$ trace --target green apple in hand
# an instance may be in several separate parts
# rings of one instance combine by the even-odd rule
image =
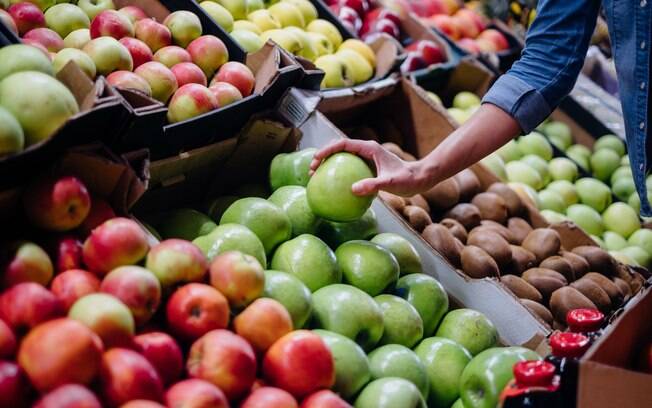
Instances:
[[[276,190],[268,199],[268,200],[281,208],[287,215],[292,225],[292,236],[295,237],[302,234],[314,234],[316,233],[321,221],[312,211],[307,200],[305,187],[299,186],[284,186]]]
[[[380,307],[383,314],[384,332],[379,344],[399,344],[408,347],[413,347],[423,336],[423,323],[420,316],[414,307],[404,299],[393,295],[386,294],[382,294],[374,298]]]
[[[388,377],[376,380],[367,385],[359,395],[354,404],[355,408],[426,408],[425,402],[417,387],[411,382],[402,378]]]
[[[421,260],[420,256],[412,244],[406,238],[394,233],[383,233],[375,236],[371,241],[389,250],[396,258],[399,264],[401,275],[405,275],[422,272]]]
[[[366,240],[378,233],[378,225],[375,213],[370,207],[361,218],[351,222],[340,222],[324,221],[320,226],[318,234],[331,248],[336,248],[346,242],[354,240]]]
[[[379,347],[368,355],[372,379],[376,379],[388,377],[396,377],[405,379],[415,384],[420,391],[424,398],[427,398],[430,387],[428,377],[426,372],[426,368],[415,352],[404,346],[396,344],[390,344]]]
[[[192,242],[199,247],[209,260],[222,253],[227,251],[236,250],[254,257],[264,266],[267,262],[264,248],[262,243],[254,233],[246,227],[238,224],[221,224],[209,234],[196,239]]]
[[[316,148],[307,148],[296,152],[279,154],[275,156],[270,165],[269,178],[271,189],[275,190],[283,186],[292,185],[307,186],[310,176],[309,177],[310,164],[314,155],[317,150]]]
[[[422,318],[425,338],[431,336],[434,332],[442,318],[448,312],[449,302],[448,297],[444,288],[438,281],[429,275],[421,274],[412,274],[401,277],[398,281],[395,290],[395,294],[405,299],[415,308]]]
[[[312,296],[310,291],[305,284],[293,275],[284,272],[271,270],[265,270],[265,283],[263,296],[277,300],[280,303],[286,308],[292,319],[294,329],[299,329],[303,327],[311,316],[312,310]]]
[[[492,322],[482,313],[471,309],[457,309],[450,312],[445,316],[436,332],[436,336],[450,339],[455,341],[465,348],[474,356],[484,350],[495,346],[498,341],[498,334],[496,329]]]
[[[337,262],[342,272],[345,282],[350,284],[366,292],[371,296],[375,296],[381,293],[388,287],[396,282],[399,276],[399,266],[397,261],[393,254],[381,246],[368,241],[354,240],[345,243],[339,246],[335,252],[337,258]]]

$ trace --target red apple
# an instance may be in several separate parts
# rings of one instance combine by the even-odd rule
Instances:
[[[107,348],[119,346],[131,346],[135,328],[134,320],[127,306],[114,296],[102,293],[93,293],[80,298],[73,304],[68,313],[68,317],[81,322],[88,327],[101,338],[103,343]]]
[[[36,388],[43,393],[68,383],[88,384],[94,379],[99,370],[102,352],[102,343],[98,336],[82,324],[72,319],[62,318],[41,324],[28,333],[21,343],[18,356],[18,362]]]
[[[187,369],[190,377],[206,380],[220,388],[225,394],[229,400],[240,398],[248,392],[254,382],[256,375],[256,359],[254,351],[247,341],[241,337],[227,330],[218,329],[209,332],[193,343],[187,361]]]
[[[16,336],[14,334],[12,330],[5,321],[0,319],[0,359],[5,359],[13,356],[16,350],[17,344]]]
[[[369,2],[366,0],[339,0],[340,5],[348,7],[352,9],[360,16],[365,15],[369,9]]]
[[[51,283],[51,291],[59,301],[64,312],[67,312],[78,299],[86,295],[99,291],[100,285],[100,280],[93,274],[84,270],[78,269],[70,269],[56,276]]]
[[[124,37],[133,37],[135,34],[134,26],[129,18],[125,15],[115,10],[108,9],[101,12],[92,19],[90,26],[90,33],[91,39],[93,39],[104,36],[112,37],[118,40],[122,39]]]
[[[456,25],[459,32],[459,35],[463,38],[470,38],[474,39],[478,36],[479,32],[475,23],[471,20],[465,16],[461,17],[455,14],[452,18],[453,23]]]
[[[155,52],[161,48],[172,44],[172,38],[170,30],[164,25],[155,21],[154,19],[145,18],[138,20],[135,24],[135,37],[147,44],[152,52]]]
[[[19,242],[8,245],[7,261],[3,262],[4,276],[3,282],[6,287],[12,286],[22,282],[34,282],[43,285],[47,285],[53,277],[53,265],[47,253],[35,243],[27,242]]]
[[[481,52],[492,53],[494,53],[498,51],[497,45],[496,44],[492,39],[485,37],[481,38],[478,38],[475,40],[477,45]]]
[[[70,176],[56,178],[50,177],[41,178],[29,185],[23,194],[23,203],[27,217],[34,225],[48,230],[59,231],[65,231],[73,229],[81,224],[90,211],[90,197],[85,185],[78,178]]]
[[[391,20],[386,18],[382,18],[377,21],[375,25],[375,31],[381,33],[385,33],[389,35],[394,38],[398,38],[400,34],[400,30],[398,26]]]
[[[477,55],[481,51],[477,44],[475,40],[468,38],[463,38],[459,40],[458,40],[456,44],[461,48],[470,53],[470,54]]]
[[[169,103],[168,109],[167,118],[170,123],[177,123],[200,115],[211,111],[217,108],[217,102],[212,92],[205,86],[195,83],[189,83],[180,87],[174,94]]]
[[[204,72],[207,78],[212,78],[215,72],[228,61],[229,57],[228,51],[224,43],[218,38],[212,35],[203,35],[190,42],[186,48],[192,59],[192,62],[199,66]]]
[[[482,17],[476,12],[468,8],[462,8],[455,13],[454,17],[465,21],[474,25],[478,33],[484,31],[486,27]]]
[[[219,70],[211,82],[211,84],[218,82],[226,82],[231,84],[237,88],[243,97],[245,97],[251,94],[253,90],[255,82],[255,77],[251,70],[244,64],[237,62],[226,62]]]
[[[307,397],[302,401],[301,408],[352,408],[352,406],[331,390],[323,390],[315,392]]]
[[[236,333],[246,339],[254,348],[257,352],[264,352],[276,342],[279,338],[292,331],[293,327],[291,316],[285,307],[276,300],[268,298],[261,298],[256,300],[252,303],[234,319],[234,329]]]
[[[23,374],[19,366],[13,362],[5,361],[0,361],[0,406],[5,407],[17,408],[28,407],[27,403],[30,393],[28,383]]]
[[[183,408],[229,408],[229,403],[224,393],[217,387],[211,383],[200,379],[188,379],[177,383],[168,389],[165,395],[165,400],[168,407]]]
[[[102,408],[102,405],[94,394],[87,388],[81,385],[75,384],[66,384],[55,389],[44,395],[32,408]]]
[[[199,84],[203,86],[207,86],[207,81],[206,77],[201,69],[196,65],[192,63],[188,62],[185,62],[174,65],[171,69],[178,83],[179,87],[189,83],[194,83]]]
[[[140,7],[132,5],[128,5],[121,8],[117,11],[129,18],[130,21],[134,24],[139,20],[148,18],[148,15]]]
[[[492,41],[495,44],[496,50],[500,51],[509,49],[509,43],[507,39],[504,34],[499,31],[495,29],[487,29],[479,34],[479,39],[484,39]]]
[[[34,41],[39,43],[45,47],[48,51],[56,53],[65,47],[63,40],[56,32],[48,28],[34,28],[26,33],[23,37],[23,39]]]
[[[295,398],[289,393],[279,388],[271,387],[260,387],[254,391],[244,400],[240,406],[240,408],[300,408]]]
[[[89,213],[80,226],[79,229],[81,233],[85,237],[95,228],[104,222],[112,218],[117,217],[112,207],[105,199],[95,195],[91,195],[91,204]],[[119,72],[126,72],[124,71],[115,71],[108,76],[107,79],[115,74]],[[137,62],[134,58],[134,64]]]
[[[114,296],[125,304],[129,309],[137,326],[141,326],[148,322],[159,306],[161,298],[161,287],[159,282],[155,275],[143,267],[132,265],[118,267],[113,270],[103,278],[100,288],[100,291]]]
[[[42,286],[36,283],[30,282],[27,282],[18,284],[3,292],[0,296],[0,317],[16,332],[20,333],[30,329],[43,322],[60,316],[62,312],[60,304],[58,300],[52,293]]]
[[[298,330],[285,335],[272,345],[265,355],[263,363],[264,378],[272,384],[289,392],[299,399],[322,388],[330,388],[335,382],[335,372],[333,358],[327,345],[318,335],[306,330]]]
[[[146,80],[150,87],[152,92],[152,97],[163,103],[167,103],[167,102],[178,87],[175,77],[171,70],[161,63],[154,61],[150,61],[138,67],[134,72],[141,77]]]
[[[120,408],[166,408],[166,407],[159,403],[153,401],[147,400],[132,400],[120,406]]]
[[[418,40],[409,45],[406,49],[408,51],[412,51],[416,52],[421,55],[421,57],[426,65],[430,65],[438,63],[446,62],[446,56],[444,51],[438,44],[433,41],[427,40]]]
[[[437,14],[443,14],[447,13],[447,9],[441,0],[410,0],[409,4],[412,11],[417,15],[421,17],[426,17]]]
[[[15,34],[18,35],[18,29],[11,15],[6,11],[2,9],[0,9],[0,23],[4,24],[7,28]]]
[[[135,264],[145,257],[149,247],[145,231],[133,220],[126,218],[119,217],[108,220],[93,230],[84,243],[83,250],[83,256],[84,262],[88,268],[99,276],[103,276],[111,270],[119,266]]]
[[[162,401],[163,387],[157,372],[146,358],[134,351],[120,348],[115,348],[103,353],[100,374],[101,392],[111,406],[118,406],[132,400],[141,399],[156,401]]]
[[[152,60],[153,59],[153,55],[147,44],[135,38],[128,37],[124,37],[119,40],[128,50],[132,56],[133,64],[134,69],[143,64]]]
[[[183,339],[193,341],[210,331],[216,329],[223,329],[228,326],[230,309],[226,298],[217,290],[211,286],[198,283],[191,283],[178,288],[170,298],[167,304],[167,317],[168,325],[172,332]]]
[[[460,9],[461,5],[459,0],[441,0],[446,10],[447,14],[451,15],[455,13],[458,9]]]
[[[263,269],[258,261],[252,256],[236,251],[227,251],[215,257],[210,267],[210,282],[212,286],[218,289],[221,293],[225,295],[231,305],[236,308],[243,307],[247,305],[262,295],[264,287],[264,274]]]
[[[153,60],[161,63],[171,69],[174,65],[184,62],[192,62],[192,59],[189,53],[184,49],[178,46],[172,45],[171,46],[167,46],[160,49],[153,55]]]
[[[45,27],[46,23],[44,14],[38,6],[30,2],[19,2],[11,5],[7,10],[11,16],[18,30],[18,32],[21,36],[34,28]]]
[[[405,74],[421,69],[425,68],[428,66],[423,59],[420,53],[416,52],[410,52],[407,56],[403,62],[400,67],[401,73]]]
[[[177,239],[168,239],[152,247],[147,256],[146,264],[146,268],[155,274],[164,288],[183,282],[197,282],[203,279],[208,269],[208,262],[205,256],[197,246],[188,241]]]
[[[54,245],[54,250],[55,270],[58,272],[63,272],[72,269],[80,269],[82,266],[82,243],[74,235],[65,235],[58,238]]]
[[[435,15],[425,20],[426,24],[437,29],[454,40],[460,39],[460,34],[458,26],[451,16],[443,15]]]
[[[217,103],[217,107],[220,108],[228,105],[242,99],[242,96],[239,90],[234,86],[229,83],[225,82],[216,82],[211,84],[209,88],[213,94],[216,98]]]
[[[147,332],[134,337],[134,341],[135,349],[147,359],[154,367],[158,373],[164,385],[170,384],[177,380],[181,375],[184,362],[182,352],[179,346],[173,338],[167,334],[162,332]]]
[[[351,32],[358,33],[362,27],[362,21],[360,17],[362,14],[357,13],[354,9],[345,5],[338,3],[330,6],[334,13],[342,23],[348,22],[353,29]]]
[[[152,90],[148,82],[140,76],[130,71],[121,70],[113,72],[106,78],[108,83],[119,89],[126,89],[138,91],[148,96],[152,96]]]

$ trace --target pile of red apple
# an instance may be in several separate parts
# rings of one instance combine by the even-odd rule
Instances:
[[[227,105],[252,94],[255,78],[250,69],[242,63],[229,61],[228,49],[220,39],[212,35],[202,35],[203,28],[199,19],[193,12],[183,10],[170,13],[161,24],[136,6],[126,6],[116,11],[111,1],[97,2],[82,0],[77,4],[44,4],[42,8],[31,2],[14,3],[5,10],[0,10],[0,20],[21,37],[23,42],[40,48],[51,57],[56,71],[64,67],[67,62],[73,61],[93,79],[97,74],[106,76],[109,83],[119,88],[137,90],[169,106],[168,121],[174,123],[188,119]]]

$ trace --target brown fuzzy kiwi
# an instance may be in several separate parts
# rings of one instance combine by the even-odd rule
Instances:
[[[447,228],[438,224],[431,224],[425,228],[422,233],[422,237],[438,252],[442,255],[452,264],[456,266],[460,265],[460,247],[455,243],[455,238]]]
[[[459,186],[460,192],[460,198],[463,200],[467,200],[477,194],[481,191],[481,184],[477,176],[472,170],[467,168],[458,173],[454,177],[457,182]]]
[[[588,298],[576,289],[570,286],[564,286],[553,292],[550,298],[549,307],[556,322],[561,324],[562,326],[566,326],[566,315],[571,310],[581,308],[590,308],[597,309],[596,305]]]
[[[558,253],[561,247],[561,242],[559,234],[555,230],[548,228],[538,228],[531,231],[522,242],[521,246],[533,253],[536,258],[538,263],[542,262],[545,259]]]
[[[412,227],[416,230],[420,232],[424,230],[425,227],[433,223],[430,216],[426,211],[419,207],[413,206],[406,206],[403,211],[404,216]]]
[[[566,279],[560,274],[558,272],[547,269],[539,268],[531,268],[524,272],[521,277],[526,281],[539,290],[545,300],[549,299],[553,292],[563,286],[567,285]]]
[[[531,268],[536,266],[536,257],[529,251],[522,247],[514,245],[510,245],[512,252],[512,260],[510,264],[510,269],[514,274],[521,275],[525,271]]]
[[[471,202],[474,205],[479,209],[482,219],[495,221],[502,224],[507,220],[508,216],[507,204],[503,198],[496,194],[491,192],[484,192],[474,196]]]
[[[569,262],[561,256],[555,255],[545,259],[544,261],[540,263],[539,267],[554,270],[558,272],[564,276],[569,283],[575,280],[573,268]]]
[[[632,278],[631,282],[629,282],[632,293],[633,294],[635,294],[639,292],[642,288],[646,281],[646,279],[639,273],[634,271],[633,273],[632,271]]]
[[[507,228],[511,231],[514,237],[516,245],[521,245],[523,241],[527,236],[533,229],[528,222],[521,218],[517,217],[513,217],[508,220],[507,224]]]
[[[461,252],[461,262],[462,268],[466,275],[472,278],[476,278],[495,277],[499,276],[499,270],[498,266],[492,257],[484,250],[476,246],[468,245]]]
[[[533,286],[529,283],[523,279],[517,276],[513,275],[505,275],[501,276],[500,280],[516,297],[528,299],[540,303],[542,302],[543,298],[540,292]]]
[[[624,280],[620,278],[614,278],[613,280],[614,282],[619,288],[621,292],[624,296],[627,300],[632,294],[630,285]]]
[[[608,313],[611,311],[612,307],[611,301],[607,293],[595,282],[590,279],[583,278],[569,284],[571,286],[579,291],[593,302],[602,313]]]
[[[444,218],[450,218],[454,219],[462,224],[468,231],[479,225],[481,221],[480,211],[477,207],[471,204],[465,203],[460,203],[445,213]]]
[[[513,217],[520,214],[523,209],[523,204],[520,198],[516,192],[507,185],[503,183],[497,182],[489,186],[488,191],[496,194],[502,198],[505,202],[508,210],[509,216]]]
[[[536,315],[548,325],[551,326],[553,325],[553,318],[552,314],[548,308],[541,304],[531,300],[527,299],[520,299],[521,303],[532,312],[532,313]]]
[[[381,199],[389,206],[401,214],[406,205],[406,201],[404,198],[394,194],[383,191],[380,191],[378,194]]]
[[[450,178],[441,182],[422,194],[432,208],[442,209],[443,210],[448,209],[456,205],[460,199],[460,190],[456,180],[452,178]]]
[[[499,267],[506,266],[511,261],[512,257],[511,249],[507,241],[501,236],[493,231],[483,230],[484,231],[471,232],[467,240],[467,245],[473,245],[481,248],[491,256],[495,260]]]
[[[572,252],[585,258],[589,265],[589,270],[600,273],[607,276],[614,276],[616,273],[617,263],[606,251],[596,246],[578,246],[572,250]]]
[[[450,218],[443,218],[439,223],[449,229],[452,234],[463,243],[466,243],[468,237],[468,233],[462,224],[455,220]]]
[[[593,281],[601,287],[607,294],[611,300],[612,305],[615,307],[622,305],[624,299],[624,295],[616,284],[608,278],[601,274],[594,272],[588,272],[582,279],[589,279]]]
[[[497,222],[490,220],[482,220],[480,227],[475,227],[478,228],[486,227],[493,230],[498,233],[506,239],[510,244],[514,244],[515,240],[514,236],[510,230],[503,225]]]
[[[423,209],[428,213],[430,214],[430,207],[428,203],[424,197],[420,194],[417,194],[407,199],[407,205],[411,205],[419,207]]]
[[[562,257],[568,261],[572,268],[575,279],[579,279],[589,272],[589,265],[585,258],[581,256],[574,253],[565,251],[561,251]]]

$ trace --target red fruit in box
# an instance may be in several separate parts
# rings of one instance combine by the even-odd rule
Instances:
[[[479,33],[477,27],[473,21],[467,18],[461,17],[454,15],[452,18],[453,23],[456,25],[460,36],[463,38],[471,38],[473,39],[477,37]]]
[[[12,362],[6,361],[0,361],[0,406],[10,408],[17,408],[28,407],[27,402],[30,392],[28,384],[19,366]]]
[[[99,371],[103,346],[99,337],[84,325],[72,319],[62,318],[41,324],[28,333],[21,343],[18,355],[18,362],[36,388],[42,393],[68,383],[89,384]]]
[[[35,244],[30,242],[19,242],[8,245],[6,259],[3,263],[4,275],[4,286],[9,287],[24,282],[34,282],[43,285],[47,285],[53,277],[53,265],[48,255],[42,248]]]
[[[166,288],[179,283],[186,282],[201,281],[204,277],[208,268],[208,261],[202,251],[195,245],[188,241],[177,239],[168,239],[152,247],[147,256],[146,264],[146,268],[154,273],[161,283],[162,287]]]
[[[376,23],[374,27],[374,32],[385,33],[389,35],[394,38],[398,38],[400,34],[400,31],[398,27],[392,20],[385,18],[380,18]]]
[[[149,332],[134,337],[134,341],[135,349],[147,359],[154,367],[157,371],[164,385],[172,383],[179,378],[182,372],[184,363],[182,352],[179,346],[173,338],[167,334],[162,332]]]
[[[216,256],[210,266],[210,284],[226,296],[230,304],[235,308],[246,306],[254,300],[262,295],[264,288],[264,272],[262,267],[258,261],[252,256],[236,251],[227,251]]]
[[[505,50],[509,49],[509,43],[507,39],[504,34],[499,31],[495,29],[487,29],[479,34],[479,39],[484,39],[492,41],[495,45],[495,46],[498,51]]]
[[[306,330],[298,330],[285,335],[273,344],[264,357],[263,368],[265,379],[272,384],[289,392],[299,399],[320,389],[329,388],[334,384],[335,378],[334,362],[329,348],[318,335]]]
[[[63,40],[58,33],[48,28],[41,27],[43,28],[35,28],[27,32],[22,39],[34,41],[42,45],[50,52],[56,53],[65,47]]]
[[[428,17],[437,14],[446,14],[448,10],[441,0],[410,0],[409,3],[411,10],[417,15],[421,17]]]
[[[420,54],[416,52],[413,52],[408,54],[407,58],[402,63],[400,68],[401,72],[405,74],[411,72],[421,69],[426,68],[427,65]]]
[[[5,359],[13,356],[16,350],[17,345],[17,341],[15,336],[11,328],[2,320],[0,320],[0,359]]]
[[[123,346],[127,347],[131,346],[133,337],[135,330],[135,325],[133,317],[127,306],[114,296],[103,293],[94,293],[85,296],[76,301],[70,309],[67,316],[81,322],[97,334],[101,339],[106,348],[117,347]]]
[[[170,329],[181,338],[192,341],[215,329],[224,329],[228,326],[230,309],[226,297],[213,287],[208,285],[197,283],[190,283],[176,290],[167,303],[167,319]]]
[[[266,298],[261,298],[256,300],[251,304],[234,319],[234,329],[236,333],[246,339],[254,348],[257,352],[264,352],[276,342],[279,338],[292,331],[293,326],[291,317],[283,305],[274,299]]]
[[[56,244],[55,263],[56,271],[60,273],[72,269],[82,269],[82,243],[75,237],[71,235],[67,235],[59,238]]]
[[[455,40],[460,38],[460,34],[459,29],[455,21],[452,17],[445,15],[436,15],[431,17],[426,20],[426,24],[437,29],[446,35]]]
[[[78,299],[89,294],[99,291],[100,285],[100,280],[92,273],[79,269],[70,269],[56,276],[52,281],[50,289],[53,295],[59,300],[62,310],[67,313],[70,308]]]
[[[137,21],[134,25],[135,37],[148,45],[150,49],[154,53],[161,48],[172,45],[172,38],[170,30],[164,25],[155,21],[154,19],[146,18]]]
[[[144,19],[149,17],[140,7],[130,5],[121,8],[117,11],[128,17],[132,23],[134,23],[139,20]]]
[[[91,196],[91,205],[89,213],[82,223],[79,228],[81,233],[86,237],[92,230],[111,218],[115,218],[116,214],[110,204],[104,199],[98,196]],[[124,72],[122,71],[116,71],[109,75],[109,77],[119,72]]]
[[[207,80],[205,75],[203,71],[196,65],[190,62],[183,62],[174,65],[171,69],[177,81],[179,88],[186,84],[191,83],[199,84],[205,86],[207,85]]]
[[[463,38],[459,40],[458,39],[457,44],[458,46],[468,52],[475,55],[479,53],[481,51],[477,44],[475,40],[468,38]]]
[[[361,29],[362,25],[362,21],[359,14],[353,9],[347,6],[340,4],[336,4],[329,7],[342,23],[349,23],[353,29],[353,33],[357,33]]]
[[[206,334],[193,343],[187,361],[187,370],[190,377],[202,379],[214,384],[223,391],[229,400],[237,399],[245,395],[250,389],[256,377],[256,358],[253,348],[241,337],[227,330],[217,329]]]
[[[44,287],[36,283],[30,282],[26,282],[15,285],[0,295],[0,317],[17,333],[30,329],[43,322],[54,318],[60,316],[62,312],[60,304],[57,298],[49,291]]]
[[[26,214],[29,220],[38,227],[55,231],[67,231],[79,226],[90,212],[90,196],[84,184],[76,177],[69,176],[57,178],[47,178],[39,180],[28,186],[23,195],[23,201]]]
[[[11,16],[18,29],[18,31],[21,36],[32,29],[46,26],[45,16],[38,6],[29,2],[20,2],[11,5],[7,10]]]
[[[486,26],[481,16],[476,12],[467,8],[463,8],[459,10],[453,15],[457,18],[473,23],[478,32],[479,33],[485,30]]]
[[[216,99],[218,108],[228,105],[242,99],[242,96],[237,88],[230,84],[225,82],[216,82],[212,83],[209,89],[212,92]]]
[[[370,8],[368,0],[339,0],[340,5],[348,7],[352,9],[360,16],[365,15]]]
[[[134,26],[129,18],[125,15],[115,10],[104,10],[94,17],[90,25],[90,37],[93,39],[104,36],[109,36],[119,40],[125,37],[133,37],[135,33]]]
[[[432,41],[428,40],[420,40],[414,42],[407,47],[406,50],[415,52],[420,55],[426,65],[430,65],[438,63],[446,62],[446,56],[444,50],[436,43]]]
[[[233,62],[228,62],[221,66],[211,83],[218,82],[226,82],[235,86],[240,92],[243,97],[249,96],[253,92],[255,81],[255,77],[249,68],[245,65],[241,63],[231,61]]]
[[[271,387],[261,387],[252,392],[243,402],[239,408],[300,408],[294,397],[289,393],[279,388]]]
[[[103,353],[100,374],[101,387],[103,395],[111,406],[118,406],[132,400],[141,399],[156,401],[162,401],[163,387],[157,372],[146,358],[134,351],[120,348],[115,348]]]
[[[134,318],[136,325],[141,326],[147,322],[156,311],[160,303],[161,297],[161,287],[159,282],[155,275],[143,267],[132,265],[117,267],[104,277],[100,289],[100,291],[114,296],[125,304],[129,309]]]
[[[153,401],[147,400],[132,400],[120,406],[120,408],[166,408],[165,406],[159,403]]]
[[[322,390],[314,393],[305,398],[301,404],[300,408],[352,408],[352,406],[344,400],[331,390]]]
[[[178,46],[170,45],[172,46],[167,46],[160,49],[155,53],[153,58],[155,62],[156,61],[161,63],[167,67],[171,68],[175,65],[184,62],[192,62],[192,58],[189,52],[182,48]]]
[[[93,392],[81,385],[75,384],[65,384],[51,391],[45,395],[35,404],[33,408],[102,408],[101,404]]]
[[[169,388],[165,395],[165,401],[168,407],[209,408],[229,408],[229,403],[224,393],[216,386],[206,381],[198,379],[189,379],[177,383]]]
[[[133,69],[147,62],[152,61],[153,57],[153,53],[149,48],[144,42],[135,38],[127,37],[123,37],[118,41],[127,48],[132,57],[133,63]]]

